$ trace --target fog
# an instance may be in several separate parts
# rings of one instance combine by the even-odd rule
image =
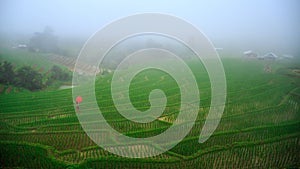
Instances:
[[[300,1],[294,0],[270,0],[234,1],[211,1],[207,2],[197,1],[163,1],[157,0],[141,2],[137,0],[111,1],[101,2],[103,1],[87,2],[83,0],[75,1],[65,1],[53,0],[49,1],[21,0],[2,0],[0,3],[0,36],[2,40],[8,42],[12,39],[26,40],[32,36],[34,32],[43,31],[44,27],[48,26],[52,27],[59,39],[77,39],[83,43],[90,36],[99,29],[113,21],[126,16],[138,13],[150,12],[163,13],[173,15],[183,19],[191,23],[201,30],[212,42],[217,47],[222,48],[226,51],[234,50],[240,52],[250,49],[262,54],[271,51],[281,54],[287,54],[299,56],[300,32]]]

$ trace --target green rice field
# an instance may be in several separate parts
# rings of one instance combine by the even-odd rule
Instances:
[[[45,90],[32,92],[19,90],[0,84],[0,168],[110,168],[137,168],[150,169],[155,168],[159,169],[188,168],[192,169],[205,168],[300,168],[300,61],[290,60],[279,60],[271,61],[234,57],[221,57],[227,82],[227,96],[223,116],[216,130],[210,138],[204,143],[198,143],[199,135],[205,121],[210,105],[210,84],[208,76],[203,66],[192,61],[187,63],[195,75],[200,93],[200,107],[195,124],[187,136],[177,145],[170,150],[157,156],[146,158],[124,158],[111,153],[101,148],[92,141],[83,130],[77,118],[72,97],[72,89],[54,90]],[[138,74],[130,84],[130,98],[134,107],[142,112],[150,108],[148,97],[151,90],[160,89],[164,91],[168,100],[166,108],[159,118],[149,123],[137,123],[129,121],[119,114],[113,104],[110,86],[113,73],[97,77],[95,84],[97,102],[107,122],[116,130],[130,137],[150,137],[161,133],[168,129],[176,119],[180,106],[180,91],[174,79],[164,72],[153,70],[147,70]],[[47,54],[41,58],[33,57],[24,64],[35,64],[37,68],[49,69],[53,63]],[[1,54],[1,60],[8,60],[17,65],[24,62],[20,56],[16,57],[7,56],[9,52],[5,52]],[[138,153],[134,151],[137,145],[131,145],[133,153]],[[267,64],[272,70],[265,71]],[[145,146],[145,151],[150,148]],[[112,137],[111,142],[115,141]]]

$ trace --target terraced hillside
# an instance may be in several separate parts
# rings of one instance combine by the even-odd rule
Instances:
[[[203,144],[198,143],[199,135],[203,125],[210,106],[210,84],[204,68],[192,62],[188,64],[196,75],[201,97],[199,113],[194,127],[181,143],[165,153],[150,158],[136,159],[123,158],[105,151],[90,140],[81,127],[75,114],[72,97],[72,89],[68,89],[53,91],[2,93],[0,97],[0,162],[2,168],[115,168],[193,168],[295,168],[300,167],[300,86],[300,77],[296,70],[300,69],[300,64],[296,62],[292,63],[288,61],[276,61],[246,60],[234,58],[222,58],[227,80],[227,100],[224,113],[217,129],[210,139]],[[169,128],[176,118],[180,107],[179,103],[180,99],[179,89],[174,80],[166,74],[155,70],[140,72],[133,80],[130,86],[130,93],[132,104],[139,110],[144,111],[150,107],[148,97],[151,90],[158,88],[164,91],[168,99],[167,106],[163,113],[157,120],[145,124],[128,121],[121,116],[114,107],[110,92],[110,84],[112,75],[99,76],[96,81],[96,89],[97,101],[107,121],[112,127],[126,135],[133,137],[147,137],[159,134]],[[132,153],[137,153],[136,148],[142,145],[131,145]],[[144,146],[145,151],[151,151],[157,147]],[[269,71],[265,71],[266,65],[273,68]],[[122,144],[117,147],[122,152]],[[115,142],[115,138],[111,138],[110,142]]]

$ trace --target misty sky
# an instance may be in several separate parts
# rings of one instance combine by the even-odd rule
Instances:
[[[138,13],[151,12],[170,14],[186,20],[200,29],[218,47],[236,46],[242,50],[251,49],[263,51],[279,51],[283,53],[294,54],[300,51],[298,47],[300,43],[300,1],[296,0],[267,0],[231,1],[210,1],[206,2],[200,1],[175,1],[157,0],[145,1],[133,0],[113,1],[115,0],[106,1],[88,2],[83,0],[75,1],[67,1],[51,0],[47,1],[23,0],[0,0],[0,33],[5,34],[15,33],[22,34],[33,34],[33,32],[42,31],[45,26],[50,26],[55,30],[55,34],[61,37],[76,37],[87,38],[102,27],[111,22],[122,17]]]

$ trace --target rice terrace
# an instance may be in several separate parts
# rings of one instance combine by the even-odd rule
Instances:
[[[223,56],[222,60],[227,78],[227,99],[224,113],[217,129],[210,139],[203,144],[198,143],[198,136],[205,120],[209,105],[210,87],[204,67],[192,61],[188,63],[193,71],[201,72],[201,76],[197,76],[197,82],[200,90],[201,98],[200,110],[195,125],[183,141],[170,150],[160,155],[148,158],[138,159],[123,158],[105,151],[91,140],[82,129],[75,114],[72,98],[72,89],[53,90],[49,89],[33,92],[8,85],[1,84],[1,138],[1,167],[6,168],[96,168],[229,168],[287,168],[299,167],[299,126],[300,82],[299,75],[294,70],[300,68],[299,62],[288,60],[264,61],[244,57],[237,58]],[[168,99],[167,107],[161,117],[150,123],[136,123],[128,121],[117,113],[113,105],[110,94],[110,83],[113,73],[106,73],[98,77],[96,81],[96,94],[102,97],[97,97],[98,104],[102,106],[103,114],[112,127],[126,135],[133,137],[147,137],[159,134],[168,128],[176,118],[179,106],[178,87],[172,78],[162,72],[151,70],[142,72],[135,77],[131,84],[130,89],[132,103],[138,110],[146,110],[149,106],[148,97],[149,91],[158,88],[162,89],[166,94]],[[34,54],[31,58],[32,64],[36,65],[34,70],[40,70],[46,62],[54,64],[52,55]],[[24,55],[30,55],[27,51],[1,50],[1,60],[16,60]],[[265,72],[266,64],[271,64],[272,72]],[[131,145],[132,153],[136,153],[134,148],[141,145]],[[143,148],[150,151],[153,147],[145,147]],[[122,150],[122,145],[118,148]],[[111,142],[115,141],[112,137]]]
[[[295,0],[207,1],[130,1],[126,0],[100,1],[69,1],[47,0],[41,1],[29,0],[23,1],[1,0],[0,8],[0,169],[220,169],[300,169],[300,30],[299,13],[300,1]]]

